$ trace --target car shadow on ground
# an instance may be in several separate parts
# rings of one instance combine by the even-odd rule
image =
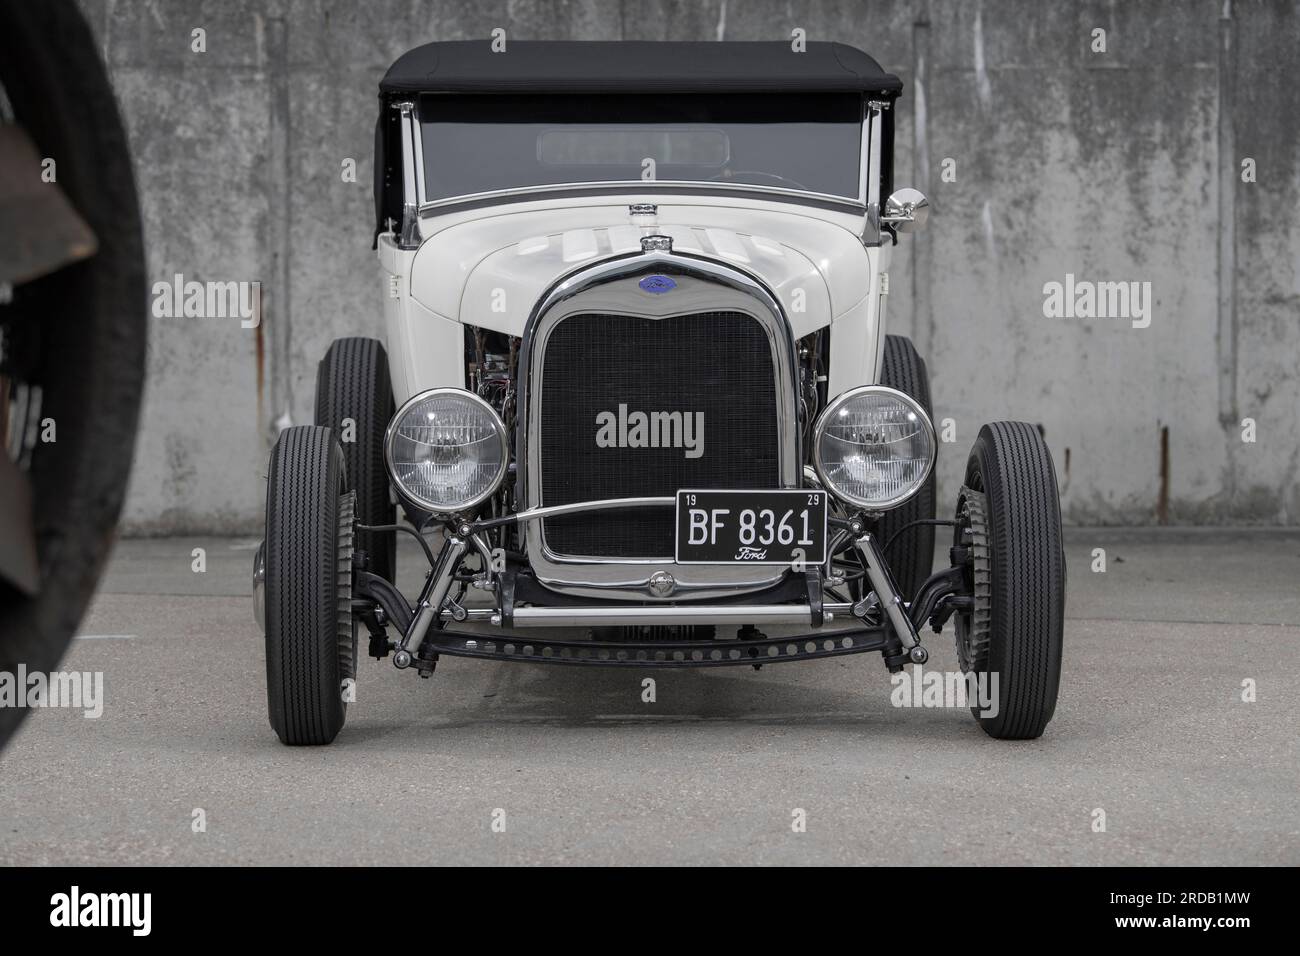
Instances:
[[[396,716],[387,700],[354,711],[334,745],[361,745],[382,737],[387,748],[428,749],[430,732],[444,735],[465,731],[500,733],[522,726],[590,731],[701,726],[782,727],[883,734],[911,741],[986,739],[965,709],[902,708],[891,705],[889,679],[875,654],[863,658],[801,663],[796,666],[769,665],[757,673],[748,667],[697,669],[619,668],[467,662],[444,663],[429,682],[420,681],[422,693],[399,693],[404,702]],[[485,671],[472,688],[459,685],[453,696],[439,692],[439,683],[466,680],[468,667]]]

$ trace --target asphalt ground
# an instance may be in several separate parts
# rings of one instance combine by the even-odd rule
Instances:
[[[1011,743],[988,739],[965,708],[897,708],[878,653],[771,666],[663,671],[596,669],[444,658],[431,681],[364,658],[347,725],[331,747],[304,749],[280,745],[266,720],[263,648],[247,596],[254,542],[246,539],[155,539],[122,541],[63,669],[104,673],[103,716],[59,708],[34,711],[0,758],[0,863],[11,864],[1248,864],[1300,864],[1300,532],[1067,529],[1069,581],[1062,690],[1055,719],[1038,741]],[[957,668],[950,630],[927,638],[932,668]],[[403,545],[400,562],[409,594],[420,577],[420,556]],[[1106,571],[1093,571],[1093,548],[1106,549]],[[193,571],[193,548],[205,549],[206,571]],[[655,702],[643,700],[646,677],[655,679]]]

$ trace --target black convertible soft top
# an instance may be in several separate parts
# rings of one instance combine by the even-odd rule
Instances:
[[[392,65],[379,86],[384,94],[430,92],[648,93],[849,92],[896,94],[903,88],[899,78],[884,71],[872,57],[855,48],[835,42],[807,42],[804,52],[795,52],[787,41],[508,41],[505,52],[493,52],[489,39],[433,42],[408,51]]]

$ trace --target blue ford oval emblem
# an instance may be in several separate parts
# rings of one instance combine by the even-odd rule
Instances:
[[[649,293],[654,294],[661,294],[666,293],[676,288],[676,282],[671,278],[667,276],[659,274],[654,274],[641,279],[638,284],[640,288]]]

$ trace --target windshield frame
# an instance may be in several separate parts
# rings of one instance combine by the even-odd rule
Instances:
[[[424,97],[420,96],[404,104],[409,109],[402,114],[408,121],[402,124],[404,160],[420,157],[415,170],[408,170],[407,182],[415,187],[417,210],[421,217],[468,207],[516,202],[530,198],[564,198],[573,196],[638,193],[651,194],[694,193],[741,196],[824,207],[861,214],[867,211],[872,198],[869,185],[873,180],[871,169],[879,169],[879,135],[872,137],[873,121],[872,101],[864,96],[860,107],[857,194],[851,196],[774,186],[734,182],[712,182],[695,180],[641,179],[586,181],[509,187],[455,195],[432,200],[428,199],[424,186],[426,148],[424,138],[419,106]]]

